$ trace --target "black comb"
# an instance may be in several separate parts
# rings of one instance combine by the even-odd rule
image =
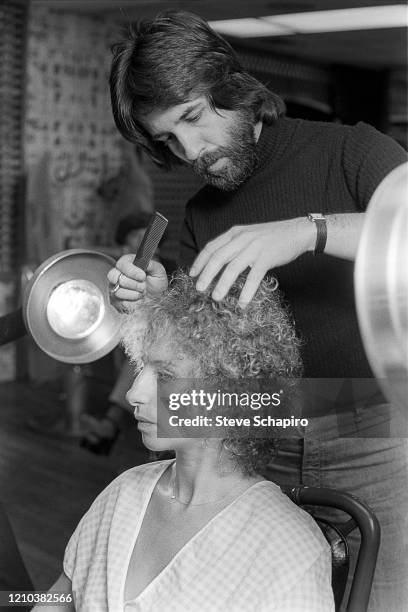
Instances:
[[[141,243],[133,260],[133,264],[146,272],[148,265],[154,254],[166,228],[168,221],[161,213],[156,212],[151,218]]]

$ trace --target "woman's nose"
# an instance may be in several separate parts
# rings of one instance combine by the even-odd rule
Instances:
[[[137,404],[145,404],[151,401],[152,397],[156,394],[156,380],[154,375],[150,368],[145,366],[141,372],[136,377],[130,389],[126,394],[126,398],[130,405],[134,406]]]

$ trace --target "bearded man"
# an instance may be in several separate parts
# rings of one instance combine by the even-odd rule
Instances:
[[[244,308],[251,300],[264,276],[272,269],[291,308],[303,344],[302,355],[306,378],[344,379],[346,384],[373,379],[359,333],[354,301],[353,266],[366,208],[376,187],[389,172],[407,159],[406,152],[392,140],[364,123],[348,126],[286,118],[282,100],[244,70],[230,45],[201,18],[185,12],[166,12],[131,27],[128,36],[114,47],[110,81],[112,105],[116,125],[123,136],[146,151],[159,166],[170,168],[181,163],[189,166],[208,183],[188,202],[181,237],[181,265],[189,267],[198,290],[205,290],[217,276],[212,295],[217,302],[225,297],[239,274],[249,269],[238,303]],[[306,431],[304,440],[290,440],[271,465],[269,477],[280,483],[298,483],[342,489],[361,497],[377,513],[382,529],[382,542],[370,604],[370,612],[401,612],[408,600],[408,490],[407,443],[393,429],[393,412],[374,383],[354,403],[347,392],[337,398],[335,419],[324,413],[314,419],[315,429]],[[132,255],[122,257],[108,275],[121,300],[136,300],[145,292],[161,292],[168,286],[164,269],[153,261],[146,273],[132,265]]]

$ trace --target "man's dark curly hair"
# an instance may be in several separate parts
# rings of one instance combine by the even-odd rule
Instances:
[[[299,343],[290,317],[282,302],[279,291],[273,290],[274,279],[264,279],[251,303],[244,309],[238,306],[238,299],[245,280],[243,276],[239,277],[226,297],[218,303],[211,298],[212,285],[204,292],[198,292],[195,287],[195,280],[180,270],[173,275],[168,291],[160,295],[146,297],[134,303],[126,314],[122,314],[122,343],[128,355],[137,367],[143,355],[164,342],[174,348],[174,355],[183,354],[191,360],[196,370],[194,376],[204,379],[217,379],[292,378],[300,376],[302,370],[299,352]],[[238,436],[224,439],[224,445],[236,458],[241,468],[247,473],[260,472],[265,468],[275,450],[276,440]]]
[[[142,117],[155,110],[164,110],[197,97],[205,96],[213,109],[239,110],[251,113],[255,123],[260,120],[270,124],[286,111],[283,100],[244,70],[230,44],[209,27],[207,22],[197,15],[181,11],[165,11],[152,20],[144,20],[130,25],[126,37],[112,47],[113,56],[110,75],[110,89],[113,114],[117,127],[124,137],[145,150],[155,163],[168,169],[181,162],[162,142],[154,141],[142,124]]]

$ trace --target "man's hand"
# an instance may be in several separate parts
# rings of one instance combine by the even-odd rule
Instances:
[[[166,271],[162,264],[154,260],[150,262],[146,273],[141,269],[133,265],[135,254],[125,254],[116,263],[116,267],[109,271],[107,276],[111,286],[115,285],[119,278],[120,288],[115,293],[115,297],[122,301],[136,301],[146,293],[151,294],[156,294],[161,293],[166,290],[168,283]]]
[[[239,305],[244,307],[251,301],[267,271],[273,268],[287,264],[308,250],[313,250],[316,238],[316,231],[313,224],[305,217],[295,219],[244,226],[235,226],[208,243],[195,260],[189,274],[198,277],[196,285],[198,291],[204,291],[210,283],[219,272],[224,269],[212,293],[213,299],[218,301],[224,298],[236,279],[247,267],[251,267],[239,299]]]

